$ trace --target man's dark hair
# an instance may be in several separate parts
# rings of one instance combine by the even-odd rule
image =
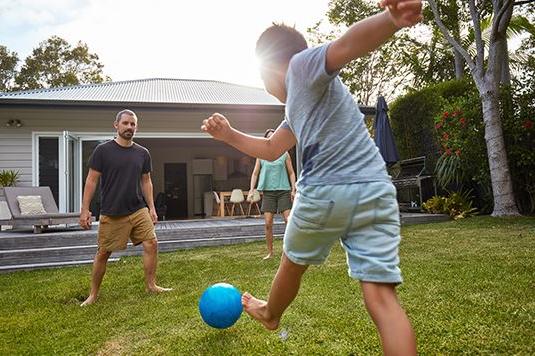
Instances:
[[[126,109],[124,109],[117,113],[115,121],[116,123],[120,122],[121,119],[123,115],[128,115],[134,117],[136,120],[137,122],[137,116],[133,111]]]
[[[260,61],[266,63],[287,64],[294,55],[309,47],[303,35],[293,27],[288,26],[284,24],[279,24],[273,23],[273,25],[266,29],[259,38],[256,44],[256,54],[260,59]]]

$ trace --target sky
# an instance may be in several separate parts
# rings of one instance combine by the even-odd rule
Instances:
[[[168,78],[216,80],[262,88],[262,82],[258,73],[258,65],[254,50],[257,37],[274,21],[293,25],[302,32],[324,18],[328,5],[328,0],[264,0],[260,1],[226,0],[152,0],[148,1],[128,0],[0,0],[0,44],[17,53],[22,62],[40,42],[54,35],[64,38],[73,46],[79,41],[86,43],[92,53],[96,53],[104,67],[104,73],[115,81],[152,78]]]

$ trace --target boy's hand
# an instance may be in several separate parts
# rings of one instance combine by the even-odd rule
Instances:
[[[421,0],[381,0],[378,5],[382,8],[387,8],[393,23],[399,28],[408,27],[412,26],[416,24],[422,20],[422,4]]]
[[[203,123],[201,127],[202,131],[206,132],[215,138],[215,139],[223,141],[227,141],[231,135],[232,129],[227,119],[222,115],[218,113],[215,113],[207,119],[203,120]]]

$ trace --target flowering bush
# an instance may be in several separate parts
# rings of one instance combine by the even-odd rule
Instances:
[[[487,212],[492,209],[493,201],[490,175],[484,134],[485,130],[478,94],[471,93],[464,98],[459,98],[443,105],[441,113],[434,118],[436,136],[440,146],[439,155],[435,169],[437,180],[441,187],[446,188],[452,184],[469,189],[475,189],[479,197],[481,210]],[[503,91],[501,96],[502,118],[502,125],[508,158],[509,167],[513,181],[514,191],[521,213],[533,213],[535,209],[535,93],[521,93],[510,88]]]
[[[445,188],[454,183],[459,185],[469,180],[477,180],[488,171],[488,167],[484,137],[484,130],[479,101],[475,95],[467,98],[460,98],[444,105],[441,114],[434,117],[436,133],[440,148],[438,161],[435,169],[437,180],[441,187]]]

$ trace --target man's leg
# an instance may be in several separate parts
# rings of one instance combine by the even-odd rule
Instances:
[[[154,239],[143,241],[143,246],[144,250],[143,259],[145,278],[146,287],[146,291],[149,292],[158,293],[172,290],[172,288],[166,288],[160,287],[156,285],[156,278],[157,258],[158,252],[157,241],[158,240]]]
[[[394,284],[362,282],[361,283],[366,307],[376,326],[380,335],[383,349],[383,355],[417,355],[415,335],[409,320],[405,312],[399,303]]]
[[[98,249],[94,259],[92,272],[91,289],[89,297],[80,305],[83,306],[92,304],[96,301],[104,275],[106,271],[107,261],[111,254],[111,252],[99,249]]]
[[[268,330],[275,330],[278,326],[283,313],[295,298],[299,290],[301,279],[308,266],[304,265],[299,265],[292,262],[287,258],[285,253],[283,253],[280,265],[273,281],[267,302],[256,298],[247,292],[242,295],[242,303],[246,312],[254,318],[261,322]]]
[[[268,259],[272,257],[273,255],[273,220],[274,214],[270,212],[264,212],[265,226],[265,234],[267,246],[268,253],[264,258],[264,259]]]

